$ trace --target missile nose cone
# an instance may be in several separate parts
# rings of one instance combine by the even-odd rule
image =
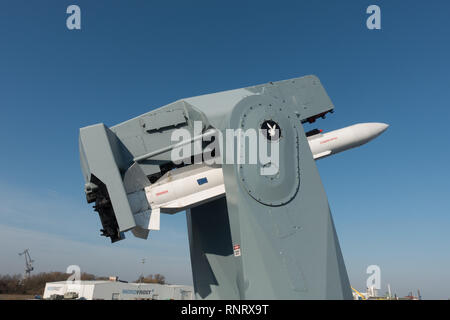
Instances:
[[[354,130],[355,134],[359,141],[363,142],[363,144],[377,137],[385,131],[385,130],[390,126],[384,123],[360,123],[362,124],[358,124],[354,125]]]
[[[382,123],[373,123],[373,131],[375,135],[376,136],[377,136],[384,132],[389,126],[388,124]]]

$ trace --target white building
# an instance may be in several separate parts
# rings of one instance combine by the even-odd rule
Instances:
[[[190,300],[194,299],[193,288],[189,286],[177,285],[165,285],[149,283],[129,283],[117,281],[59,281],[46,283],[43,299],[50,299],[52,295],[69,296],[73,292],[77,294],[78,298],[83,298],[89,300],[134,300],[139,299],[172,300]]]

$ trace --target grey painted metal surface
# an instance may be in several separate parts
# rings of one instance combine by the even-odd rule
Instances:
[[[223,168],[226,196],[188,210],[187,217],[194,285],[197,299],[351,299],[351,290],[325,193],[301,123],[311,122],[333,110],[334,106],[317,77],[307,76],[299,78],[190,98],[180,100],[110,128],[101,124],[80,129],[80,153],[88,201],[96,203],[107,236],[113,241],[123,239],[122,232],[135,228],[133,213],[127,201],[127,190],[143,184],[142,178],[147,177],[152,184],[165,173],[175,167],[170,158],[171,133],[178,128],[185,128],[195,136],[193,121],[203,121],[202,133],[212,128],[223,132],[227,129],[259,129],[264,121],[273,120],[280,126],[280,162],[278,175],[262,176],[258,173],[265,164],[223,164]],[[133,177],[142,182],[134,184],[128,179],[124,184],[124,177]],[[235,146],[235,154],[240,146]]]

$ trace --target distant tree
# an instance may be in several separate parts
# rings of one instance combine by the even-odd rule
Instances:
[[[93,280],[97,280],[97,277],[95,275],[87,273],[82,273],[81,276],[81,280],[86,280],[90,281]]]
[[[32,274],[29,278],[23,279],[21,275],[0,275],[0,294],[19,294],[42,295],[44,291],[46,283],[49,282],[66,281],[70,275],[62,272],[43,272],[45,273]],[[107,280],[110,278],[104,277],[96,277],[95,275],[87,273],[81,273],[81,280]]]
[[[153,275],[151,274],[145,277],[141,276],[136,280],[136,282],[141,283],[151,283],[166,284],[165,280],[165,276],[158,274]]]
[[[157,283],[161,284],[165,284],[166,283],[165,280],[165,276],[164,276],[160,274],[155,274],[154,278],[157,282]]]
[[[18,274],[16,275],[1,275],[0,278],[0,292],[1,294],[8,293],[20,293],[22,290],[21,286],[21,282],[22,276]]]

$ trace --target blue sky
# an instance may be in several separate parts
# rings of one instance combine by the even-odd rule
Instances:
[[[78,152],[78,128],[100,122],[110,126],[181,98],[312,74],[319,76],[335,106],[335,113],[311,127],[332,130],[360,122],[384,122],[390,124],[389,130],[368,145],[319,161],[318,166],[327,192],[351,283],[355,288],[364,289],[367,265],[375,264],[381,267],[383,292],[388,282],[400,296],[420,288],[424,298],[450,298],[450,277],[449,152],[450,53],[448,16],[450,5],[449,1],[371,1],[357,0],[337,1],[184,1],[33,1],[5,0],[0,3],[0,147],[0,273],[20,273],[24,267],[18,252],[28,247],[36,261],[36,271],[63,270],[70,264],[79,264],[83,271],[105,275],[114,274],[133,281],[142,270],[139,260],[146,257],[145,273],[163,272],[172,283],[192,283],[184,213],[162,217],[162,229],[146,241],[132,238],[113,244],[99,235],[100,221],[85,201]],[[72,4],[81,6],[82,30],[70,32],[66,27],[66,7]],[[368,30],[365,25],[367,8],[371,3],[381,6],[382,30]]]

